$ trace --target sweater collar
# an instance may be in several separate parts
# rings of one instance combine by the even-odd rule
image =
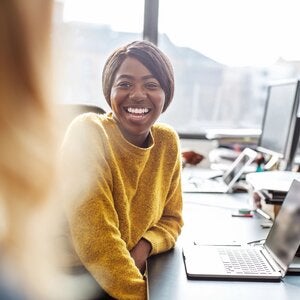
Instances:
[[[119,140],[119,142],[127,148],[135,152],[147,152],[151,150],[154,147],[155,143],[153,135],[152,128],[150,128],[150,130],[148,140],[148,146],[144,148],[136,146],[125,139],[116,122],[111,111],[107,115],[108,120],[114,125],[114,129],[116,136]]]

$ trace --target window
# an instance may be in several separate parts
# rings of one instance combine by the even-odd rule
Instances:
[[[300,41],[298,37],[299,24],[297,15],[299,6],[299,0],[159,0],[158,45],[170,58],[174,66],[176,82],[174,99],[172,104],[162,116],[160,120],[168,123],[175,127],[178,132],[200,134],[209,129],[228,128],[261,128],[264,108],[267,95],[267,86],[270,81],[300,77]],[[101,74],[104,61],[112,50],[122,44],[134,40],[143,38],[144,1],[140,0],[63,0],[57,1],[55,32],[56,45],[60,45],[60,54],[56,59],[61,70],[59,80],[61,88],[58,99],[63,102],[82,102],[99,105],[108,110],[102,93]]]
[[[55,32],[54,37],[56,47],[60,47],[56,52],[56,58],[57,70],[60,75],[57,80],[57,84],[59,89],[59,101],[65,103],[80,103],[95,104],[107,110],[108,107],[102,93],[101,76],[103,66],[106,59],[111,52],[117,47],[130,41],[142,38],[144,11],[144,3],[140,0],[129,0],[125,1],[119,0],[69,0],[59,1],[57,0],[55,4]]]
[[[171,58],[174,65],[176,77],[176,90],[174,102],[170,108],[162,118],[177,128],[179,132],[198,133],[206,129],[217,128],[260,128],[267,94],[267,86],[270,81],[298,77],[300,73],[300,66],[299,62],[300,54],[300,42],[297,37],[299,25],[298,10],[300,6],[299,2],[291,0],[276,0],[251,0],[247,1],[233,0],[160,0],[159,21],[159,45]]]

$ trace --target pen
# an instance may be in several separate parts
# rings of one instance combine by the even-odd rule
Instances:
[[[256,208],[256,212],[265,218],[269,220],[272,220],[272,218],[266,213],[262,210],[258,208]]]
[[[253,214],[249,213],[247,214],[232,214],[232,217],[253,217]]]

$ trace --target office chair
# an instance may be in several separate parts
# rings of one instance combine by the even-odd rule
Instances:
[[[99,114],[102,114],[106,113],[105,110],[98,106],[90,104],[82,104],[70,103],[68,104],[59,104],[58,112],[61,129],[64,131],[66,130],[68,126],[75,117],[83,113],[92,112]]]

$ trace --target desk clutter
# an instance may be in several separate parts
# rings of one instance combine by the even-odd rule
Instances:
[[[300,172],[284,171],[266,171],[268,172],[252,173],[246,175],[246,180],[253,188],[253,196],[256,207],[263,213],[266,211],[271,211],[265,206],[272,205],[273,209],[273,220],[277,217],[289,191],[294,182],[300,182]],[[300,256],[300,245],[295,255],[298,257]],[[300,211],[297,213],[300,214]]]
[[[250,173],[246,175],[246,180],[252,188],[252,194],[254,206],[260,208],[267,213],[272,215],[272,218],[276,217],[285,198],[294,180],[300,181],[300,172],[284,171],[266,171],[262,172]]]
[[[295,179],[300,181],[300,172],[290,171],[264,170],[264,160],[262,154],[246,147],[243,151],[236,152],[228,149],[218,149],[218,153],[222,150],[222,158],[226,153],[227,165],[226,169],[213,168],[215,159],[210,158],[211,164],[210,169],[204,169],[198,166],[204,158],[204,156],[194,151],[187,151],[182,153],[184,165],[183,178],[183,192],[192,193],[219,193],[248,192],[252,194],[254,207],[262,208],[262,204],[269,205],[266,213],[270,213],[270,208],[272,211],[271,215],[276,216],[281,205],[284,200],[293,180]],[[221,165],[219,160],[218,165]],[[219,153],[217,156],[221,157]],[[216,151],[212,151],[214,154]]]
[[[235,185],[241,178],[244,173],[246,168],[256,159],[257,152],[249,148],[245,148],[236,158],[230,165],[228,169],[222,175],[213,175],[208,178],[202,178],[198,172],[198,176],[192,175],[190,174],[187,178],[183,178],[183,191],[186,192],[211,193],[227,193],[231,192]]]

